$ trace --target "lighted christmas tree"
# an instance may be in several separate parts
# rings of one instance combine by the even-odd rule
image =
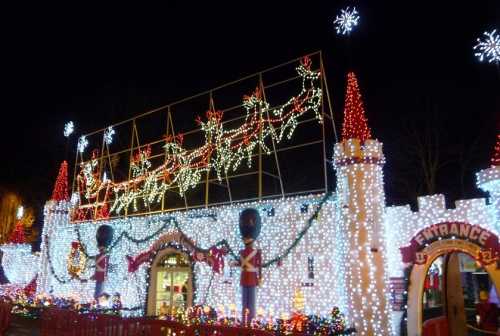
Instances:
[[[491,161],[492,166],[500,166],[500,134],[497,135],[497,140],[496,144],[494,148],[494,152]]]
[[[9,243],[25,243],[26,239],[24,231],[24,225],[22,220],[24,215],[24,210],[23,206],[20,206],[17,211],[17,222],[13,232],[11,234],[9,238]]]
[[[342,134],[342,140],[355,139],[359,139],[363,144],[366,139],[371,139],[371,131],[366,120],[363,103],[355,73],[349,72],[347,78],[347,86],[344,111],[344,120]]]
[[[68,179],[67,181],[68,173],[68,166],[66,161],[62,161],[59,171],[59,172],[53,191],[51,199],[55,201],[66,201],[69,199],[68,192]]]

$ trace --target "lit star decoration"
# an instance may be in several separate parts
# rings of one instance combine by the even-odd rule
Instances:
[[[64,127],[64,131],[63,133],[65,137],[69,137],[74,131],[74,123],[71,121],[70,121],[66,123]]]
[[[80,153],[83,153],[85,149],[88,145],[88,141],[86,137],[87,136],[81,136],[78,141],[77,148]]]
[[[484,32],[483,35],[484,35],[483,39],[479,38],[477,40],[477,44],[472,48],[477,51],[475,54],[481,62],[485,59],[487,59],[489,63],[496,62],[496,63],[500,62],[500,35],[496,34],[496,29],[492,30],[494,31],[488,32]]]
[[[353,7],[351,11],[350,7],[345,8],[347,9],[342,9],[340,15],[336,16],[334,23],[337,34],[344,35],[349,34],[358,23],[360,17],[355,7]]]
[[[110,145],[113,141],[113,136],[115,133],[115,131],[112,126],[109,126],[104,133],[104,140],[107,145]]]

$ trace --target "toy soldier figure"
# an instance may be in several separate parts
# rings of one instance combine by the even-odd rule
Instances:
[[[255,240],[260,233],[261,223],[258,211],[254,209],[244,209],[240,215],[239,224],[240,231],[245,247],[240,253],[240,259],[237,265],[241,267],[241,273],[240,284],[242,291],[242,324],[248,325],[255,316],[256,310],[256,287],[260,286],[262,277],[262,255],[261,250],[254,247]]]
[[[105,247],[99,247],[99,253],[96,258],[95,274],[94,274],[93,278],[96,282],[94,297],[96,299],[100,297],[104,292],[104,283],[107,277],[107,273],[109,258],[105,253]]]
[[[99,253],[96,257],[95,270],[94,276],[91,278],[96,281],[94,296],[95,300],[104,294],[104,284],[107,278],[107,275],[109,263],[109,257],[106,253],[106,249],[110,244],[112,240],[113,234],[113,230],[111,226],[107,225],[101,225],[98,229],[96,233],[97,247],[98,245]]]

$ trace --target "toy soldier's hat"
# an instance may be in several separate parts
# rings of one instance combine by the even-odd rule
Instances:
[[[244,243],[247,244],[253,242],[259,236],[261,229],[261,219],[258,210],[252,208],[248,208],[243,210],[240,214],[239,221],[239,225],[240,233]]]

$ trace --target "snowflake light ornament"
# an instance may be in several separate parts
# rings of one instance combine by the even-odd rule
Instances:
[[[64,127],[64,131],[63,133],[65,137],[68,137],[73,133],[74,129],[74,123],[71,121],[70,121],[66,123]]]
[[[341,14],[337,16],[333,22],[334,23],[337,34],[344,35],[349,34],[358,23],[360,17],[355,7],[353,7],[351,11],[350,7],[341,10]]]
[[[115,133],[115,131],[112,126],[109,126],[104,133],[104,140],[107,145],[110,145],[113,141],[113,136]]]
[[[88,145],[88,141],[86,137],[87,136],[81,136],[78,141],[77,148],[80,153],[83,153],[85,149]]]
[[[477,40],[477,44],[472,49],[477,50],[475,54],[481,62],[486,58],[489,63],[496,62],[500,62],[500,35],[496,34],[496,29],[492,30],[494,31],[488,32],[484,32],[483,35],[484,35],[483,39],[479,38]]]

